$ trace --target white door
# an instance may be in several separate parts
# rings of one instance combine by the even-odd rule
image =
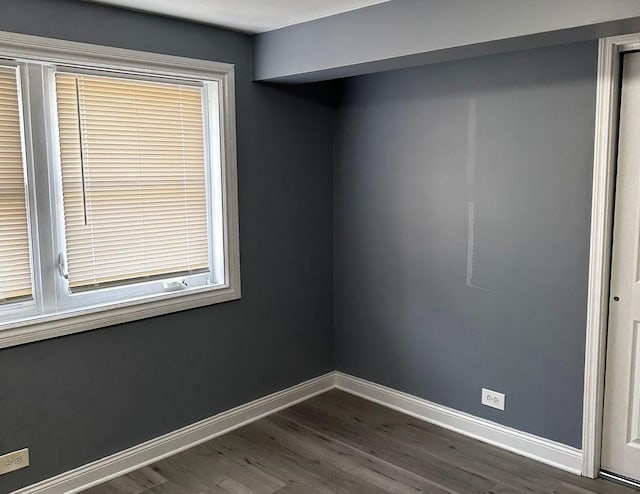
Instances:
[[[624,56],[620,120],[618,166],[613,241],[610,304],[606,368],[604,425],[603,434],[602,469],[640,482],[640,158],[640,53],[631,53]]]

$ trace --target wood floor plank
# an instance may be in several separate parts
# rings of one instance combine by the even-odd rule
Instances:
[[[469,462],[461,462],[462,458],[454,456],[448,458],[443,455],[432,452],[428,443],[422,448],[407,441],[398,441],[385,427],[373,428],[363,423],[364,419],[356,416],[354,421],[344,427],[339,420],[333,420],[328,415],[316,414],[308,415],[309,410],[305,407],[295,407],[297,410],[288,410],[281,414],[295,422],[311,428],[317,427],[334,439],[345,443],[421,476],[431,478],[444,486],[448,486],[461,494],[483,492],[494,490],[500,486],[502,480],[488,474],[487,468],[473,469]],[[391,429],[390,424],[394,417],[385,417],[384,425]],[[404,420],[405,415],[397,414]],[[511,485],[515,489],[519,486]]]
[[[187,493],[192,494],[210,494],[210,491],[201,491],[193,490],[185,491],[183,487],[177,486],[169,482],[153,487],[147,490],[145,490],[143,494],[183,494]]]
[[[179,468],[166,472],[161,470],[162,475],[175,484],[187,487],[193,482],[194,476],[199,482],[198,486],[206,491],[213,490],[234,494],[241,494],[247,490],[256,494],[272,494],[286,485],[266,472],[256,468],[252,465],[240,463],[233,457],[218,451],[212,451],[200,445],[185,452],[163,461],[160,466],[166,468],[171,465]],[[175,465],[179,461],[179,465]]]
[[[378,494],[386,493],[412,494],[639,494],[636,490],[602,480],[585,479],[508,452],[337,390],[333,390],[154,464],[86,491],[90,494]]]
[[[323,458],[325,462],[343,470],[358,479],[362,485],[368,485],[379,488],[384,492],[400,492],[417,493],[426,490],[441,494],[453,494],[450,490],[435,482],[388,462],[339,441],[335,441],[323,434],[295,423],[278,414],[265,421],[264,426],[273,434],[295,444],[299,451],[311,456]]]
[[[361,483],[355,475],[334,462],[321,460],[318,456],[304,448],[297,441],[292,441],[281,431],[270,428],[266,420],[248,426],[247,436],[254,454],[258,451],[259,445],[263,445],[261,463],[262,465],[270,463],[270,468],[278,468],[277,464],[283,464],[284,470],[281,475],[289,478],[293,475],[306,480],[313,487],[321,492],[328,494],[335,493],[345,494],[356,492]],[[372,486],[368,490],[373,493],[382,493],[388,491]],[[230,434],[231,438],[239,436],[240,432]],[[246,444],[243,449],[243,453],[247,452]],[[267,452],[267,459],[263,456]],[[224,437],[223,442],[229,439]]]
[[[153,487],[166,483],[167,479],[150,467],[143,467],[124,476],[115,479],[107,484],[84,491],[89,494],[99,493],[102,494],[141,494]]]
[[[268,437],[263,437],[254,430],[246,431],[244,427],[241,431],[235,431],[220,438],[214,442],[206,443],[206,447],[210,448],[220,455],[235,456],[237,459],[271,474],[282,480],[286,485],[280,490],[297,485],[304,485],[310,493],[316,491],[324,494],[329,494],[333,492],[349,492],[349,489],[341,489],[339,477],[336,473],[323,468],[321,463],[303,457],[293,452],[278,447],[276,443]],[[249,438],[244,437],[247,431]]]
[[[379,405],[337,391],[326,393],[320,400],[312,399],[293,408],[283,411],[282,415],[328,432],[339,440],[366,447],[376,455],[394,455],[394,444],[401,446],[405,454],[392,460],[411,468],[416,466],[412,459],[419,458],[418,469],[428,465],[428,458],[435,456],[437,460],[449,463],[451,469],[463,470],[469,473],[494,479],[502,484],[527,492],[553,492],[559,489],[567,489],[566,485],[583,488],[590,492],[630,492],[625,488],[606,482],[580,478],[545,465],[427,423]]]

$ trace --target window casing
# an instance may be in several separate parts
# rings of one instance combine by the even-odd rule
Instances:
[[[48,50],[38,50],[44,39],[0,32],[0,139],[2,135],[2,91],[9,73],[15,71],[18,114],[4,111],[6,118],[19,116],[21,129],[20,149],[24,178],[24,209],[18,213],[27,222],[16,241],[28,237],[28,272],[22,255],[20,276],[31,276],[31,293],[0,301],[0,348],[155,315],[236,299],[240,297],[233,93],[233,66],[46,39]],[[16,194],[17,166],[4,163],[0,146],[0,180],[10,174],[13,198]],[[3,261],[0,237],[0,269]]]

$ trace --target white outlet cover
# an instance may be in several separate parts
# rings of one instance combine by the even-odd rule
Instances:
[[[28,467],[30,463],[29,460],[29,452],[28,448],[24,449],[5,454],[0,457],[0,475],[4,474],[23,468]]]
[[[490,390],[490,389],[482,388],[482,397],[481,402],[483,405],[498,409],[504,411],[505,409],[505,394]]]

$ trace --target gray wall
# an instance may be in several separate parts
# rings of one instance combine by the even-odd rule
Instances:
[[[0,453],[30,447],[32,467],[0,477],[0,492],[4,493],[141,442],[245,402],[332,370],[333,366],[332,315],[332,180],[330,163],[332,150],[332,109],[321,99],[323,88],[292,91],[252,84],[250,71],[251,43],[247,36],[203,26],[74,1],[52,0],[1,0],[0,5],[0,30],[11,31],[235,63],[237,86],[237,116],[242,300],[23,346],[0,350]]]
[[[577,447],[581,443],[583,377],[597,47],[595,42],[577,44],[421,67],[348,79],[336,129],[335,196],[335,248],[334,253],[336,353],[338,369],[475,415]],[[505,413],[479,405],[482,386],[507,393]],[[473,219],[469,218],[470,202],[473,206]]]
[[[257,80],[305,82],[357,75],[442,61],[587,40],[640,30],[640,2],[633,0],[395,0],[255,35],[254,75]]]

